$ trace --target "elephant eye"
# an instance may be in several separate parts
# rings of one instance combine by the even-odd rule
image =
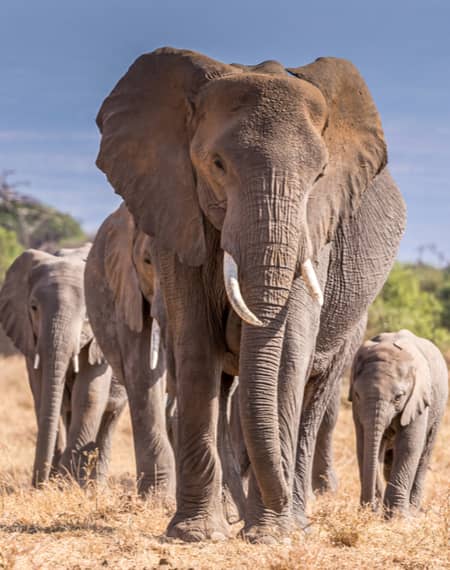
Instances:
[[[38,308],[36,304],[35,303],[31,303],[31,310],[33,311],[37,311]]]
[[[223,162],[219,156],[216,156],[213,161],[215,167],[223,172],[225,172],[225,167],[223,163]]]
[[[145,258],[144,259],[144,263],[150,265],[151,265],[151,259],[147,257]]]
[[[399,402],[403,396],[404,395],[403,391],[402,393],[398,393],[394,396],[394,400],[395,402]]]

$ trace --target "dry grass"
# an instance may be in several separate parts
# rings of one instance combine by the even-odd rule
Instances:
[[[357,507],[358,485],[352,421],[349,404],[343,401],[336,437],[336,456],[340,485],[339,493],[318,498],[311,507],[311,517],[314,524],[311,534],[294,536],[290,545],[268,546],[247,544],[237,538],[224,543],[208,543],[189,545],[166,540],[162,535],[174,505],[163,505],[155,498],[144,503],[135,497],[133,482],[133,460],[129,417],[122,419],[115,441],[110,485],[106,489],[82,491],[74,485],[58,486],[54,484],[41,491],[33,491],[29,485],[35,435],[34,415],[22,358],[12,357],[0,362],[1,399],[0,404],[0,568],[33,569],[55,568],[62,569],[108,568],[121,569],[181,568],[206,569],[268,568],[278,570],[291,568],[340,569],[370,568],[429,569],[450,567],[449,537],[450,515],[449,475],[450,471],[450,412],[441,431],[428,477],[424,513],[410,518],[386,523],[372,513],[359,511]]]

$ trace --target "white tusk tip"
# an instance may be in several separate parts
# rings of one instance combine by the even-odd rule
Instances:
[[[40,358],[39,353],[36,353],[35,356],[33,366],[34,371],[39,369],[40,362]]]

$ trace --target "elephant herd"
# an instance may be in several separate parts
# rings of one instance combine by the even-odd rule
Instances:
[[[137,58],[103,103],[97,118],[102,140],[96,163],[125,202],[102,223],[92,246],[50,254],[28,249],[10,267],[0,294],[0,323],[26,358],[38,426],[33,482],[38,487],[54,473],[69,473],[82,484],[89,478],[105,478],[114,427],[128,400],[132,423],[138,490],[143,495],[153,490],[176,497],[176,509],[166,534],[189,542],[230,536],[228,502],[244,521],[242,535],[252,542],[271,542],[307,524],[306,506],[312,489],[334,489],[337,483],[332,464],[331,439],[339,404],[340,377],[353,361],[349,397],[352,401],[361,484],[361,503],[374,506],[381,501],[387,515],[419,506],[426,469],[447,398],[447,364],[435,346],[407,331],[384,333],[363,344],[368,308],[383,285],[394,262],[406,222],[405,204],[387,168],[387,150],[378,113],[364,80],[350,61],[323,57],[306,66],[287,69],[274,60],[251,66],[222,63],[192,51],[163,48]],[[93,466],[89,450],[97,455]]]

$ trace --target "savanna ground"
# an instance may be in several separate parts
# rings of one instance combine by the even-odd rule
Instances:
[[[134,493],[133,474],[134,470],[130,423],[128,415],[122,418],[114,443],[110,482],[106,488],[83,491],[69,483],[62,489],[54,484],[39,492],[30,488],[31,470],[35,437],[34,414],[22,357],[14,356],[0,362],[0,569],[86,569],[90,568],[139,569],[165,568],[194,569],[259,569],[340,569],[371,568],[433,569],[450,567],[449,531],[450,527],[450,409],[440,433],[427,480],[424,512],[405,520],[397,520],[387,523],[375,514],[358,510],[359,488],[350,405],[343,394],[341,411],[335,437],[335,455],[340,484],[338,494],[319,497],[311,506],[311,533],[294,535],[290,544],[272,546],[248,544],[238,538],[222,543],[185,544],[165,539],[163,534],[174,505],[163,504],[156,498],[143,502]]]

